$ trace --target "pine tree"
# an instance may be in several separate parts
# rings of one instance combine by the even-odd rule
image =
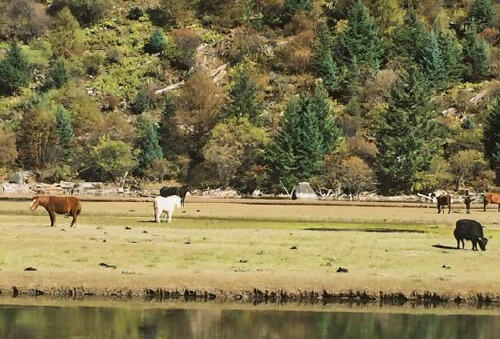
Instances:
[[[337,145],[339,133],[338,129],[333,120],[327,99],[326,90],[319,85],[313,94],[303,94],[297,99],[292,99],[286,107],[283,125],[268,149],[265,157],[270,169],[268,179],[274,185],[280,184],[288,188],[295,186],[299,181],[306,180],[316,174],[323,161],[323,157]]]
[[[160,29],[158,29],[153,32],[148,41],[145,45],[143,50],[147,53],[151,54],[158,53],[162,52],[165,46],[165,40],[163,35],[163,31]]]
[[[58,136],[58,143],[62,148],[65,155],[69,155],[71,142],[73,141],[74,135],[73,128],[71,122],[71,118],[70,113],[61,106],[56,109],[56,129]]]
[[[480,32],[489,27],[494,27],[495,22],[496,18],[496,14],[494,6],[492,0],[474,0],[469,10],[466,22],[470,25],[473,21],[477,26],[477,30]]]
[[[317,25],[315,40],[313,47],[313,66],[315,73],[323,79],[323,83],[330,95],[334,95],[339,88],[339,71],[337,66],[333,59],[332,52],[332,39],[330,31],[326,23],[322,22]]]
[[[139,150],[137,170],[138,175],[143,175],[149,164],[155,159],[162,158],[163,155],[162,150],[159,144],[159,138],[157,128],[154,123],[147,119],[141,116],[137,121],[137,130],[138,136],[136,140],[136,146]]]
[[[418,19],[415,10],[409,8],[405,16],[403,26],[397,30],[394,35],[391,51],[394,56],[398,56],[410,58],[417,62],[421,59],[421,55],[427,34],[423,25]]]
[[[484,126],[484,132],[483,141],[486,159],[490,161],[492,168],[496,169],[497,176],[496,180],[497,184],[500,183],[500,96],[496,96],[498,97],[495,99],[487,117]]]
[[[486,78],[490,75],[490,54],[488,45],[485,40],[477,38],[477,27],[473,21],[465,32],[464,51],[464,59],[468,66],[467,77],[470,81],[479,81]]]
[[[460,82],[464,76],[465,68],[463,64],[463,55],[462,46],[456,38],[452,33],[446,33],[437,29],[437,36],[440,49],[445,69],[445,80],[447,84],[455,84]]]
[[[25,55],[17,44],[12,44],[7,55],[4,59],[0,61],[0,95],[10,96],[29,84],[31,77],[31,71],[30,66]]]
[[[283,5],[281,11],[281,24],[283,25],[289,22],[293,16],[297,11],[304,11],[308,12],[312,10],[312,4],[311,0],[284,0]]]
[[[49,78],[46,87],[51,88],[56,88],[58,89],[64,86],[68,81],[68,76],[65,65],[63,59],[58,59],[53,65],[50,70],[48,77]]]
[[[383,53],[382,42],[378,33],[378,29],[373,18],[370,15],[368,10],[360,0],[355,0],[347,13],[347,17],[348,23],[345,29],[335,41],[333,48],[334,59],[339,61],[342,65],[349,65],[354,58],[355,58],[360,66],[367,66],[371,68],[378,69],[382,59]]]
[[[377,146],[379,151],[376,166],[376,171],[380,192],[387,194],[392,194],[410,191],[417,172],[426,170],[439,145],[440,132],[437,121],[437,115],[430,105],[430,92],[428,84],[416,65],[411,64],[393,87],[387,108],[383,114],[381,123],[375,130]]]
[[[420,64],[422,68],[423,74],[429,82],[432,88],[440,88],[443,86],[444,80],[446,77],[446,71],[443,58],[437,37],[434,31],[430,31],[427,35],[424,41],[423,48],[421,52],[421,57]]]
[[[247,117],[252,124],[260,125],[260,116],[262,109],[262,105],[256,100],[257,88],[246,72],[242,72],[238,74],[234,83],[231,87],[229,93],[229,102],[223,110],[223,116],[227,118],[230,117],[234,117],[238,118]]]
[[[176,106],[172,96],[167,94],[164,99],[164,106],[159,125],[159,135],[161,140],[160,142],[161,148],[162,146],[164,156],[168,159],[172,159],[176,156],[183,153],[185,145],[184,142],[180,142],[181,138],[178,132],[178,128],[175,119],[176,110]]]

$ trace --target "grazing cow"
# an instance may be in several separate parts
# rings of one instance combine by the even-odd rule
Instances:
[[[176,195],[180,197],[182,206],[184,206],[184,204],[185,198],[188,192],[190,192],[188,184],[180,187],[165,187],[165,186],[160,189],[160,194],[162,197],[166,197]]]
[[[482,251],[486,251],[486,246],[488,239],[483,236],[483,229],[482,225],[478,222],[474,220],[466,219],[461,219],[456,222],[456,227],[454,231],[454,235],[457,241],[457,249],[461,248],[460,247],[460,241],[462,244],[462,248],[465,248],[464,239],[472,241],[472,250],[477,252],[477,245],[478,243]]]
[[[56,214],[65,214],[69,215],[73,217],[70,227],[71,227],[76,223],[77,217],[80,213],[82,209],[81,203],[78,198],[74,197],[67,197],[45,196],[35,196],[32,201],[30,208],[30,210],[34,210],[41,206],[45,208],[49,214],[51,222],[51,227],[55,226]]]
[[[167,214],[166,222],[171,223],[172,221],[173,212],[176,207],[181,208],[181,198],[176,195],[172,196],[164,197],[159,196],[154,199],[154,210],[155,222],[160,223],[161,214],[165,211]]]
[[[500,193],[496,193],[488,192],[484,194],[484,211],[486,211],[486,207],[488,203],[498,204],[498,210],[500,213]]]
[[[442,213],[441,212],[441,207],[444,206],[442,207],[448,206],[448,214],[450,214],[451,210],[451,196],[448,194],[444,193],[442,194],[438,197],[436,197],[435,193],[433,193],[429,196],[432,198],[436,198],[437,204],[438,214]],[[444,208],[443,210],[443,215],[444,213]]]

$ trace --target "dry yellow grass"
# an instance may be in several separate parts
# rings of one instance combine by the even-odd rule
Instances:
[[[442,294],[472,296],[478,292],[500,295],[500,271],[497,264],[500,258],[500,247],[495,243],[500,234],[498,214],[494,212],[476,212],[469,216],[464,214],[436,215],[434,209],[330,206],[284,206],[187,203],[185,209],[177,210],[172,224],[153,224],[151,203],[84,203],[82,215],[77,228],[69,228],[69,219],[58,215],[58,227],[48,228],[48,218],[44,210],[29,214],[27,202],[1,202],[0,206],[0,289],[9,290],[14,286],[24,289],[32,288],[47,289],[62,287],[80,287],[101,292],[114,289],[128,289],[139,292],[145,288],[192,289],[227,292],[259,289],[309,290],[337,292],[352,289],[375,293],[379,291],[392,292],[432,291]],[[468,242],[466,251],[431,247],[436,244],[456,246],[451,226],[458,218],[475,217],[486,226],[485,234],[493,237],[486,252],[472,252]],[[381,233],[365,232],[371,228],[412,229],[423,233]],[[343,230],[325,232],[304,230],[310,227],[338,228]],[[335,273],[339,266],[347,268],[348,274]],[[98,266],[101,262],[118,266],[114,269]],[[37,272],[23,272],[27,266],[37,267]]]

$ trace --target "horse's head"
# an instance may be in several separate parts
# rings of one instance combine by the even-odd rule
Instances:
[[[34,210],[40,206],[39,198],[40,198],[39,196],[35,196],[35,198],[34,196],[31,204],[30,209],[30,210]]]

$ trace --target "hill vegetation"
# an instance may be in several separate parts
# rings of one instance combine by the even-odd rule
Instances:
[[[41,182],[77,179],[124,182],[157,182],[167,180],[199,186],[233,187],[245,194],[257,188],[269,192],[284,192],[305,179],[320,188],[334,189],[348,193],[375,189],[385,194],[431,191],[438,188],[482,190],[500,180],[500,48],[499,2],[493,0],[50,0],[3,0],[0,4],[0,178],[20,168],[33,171]]]

